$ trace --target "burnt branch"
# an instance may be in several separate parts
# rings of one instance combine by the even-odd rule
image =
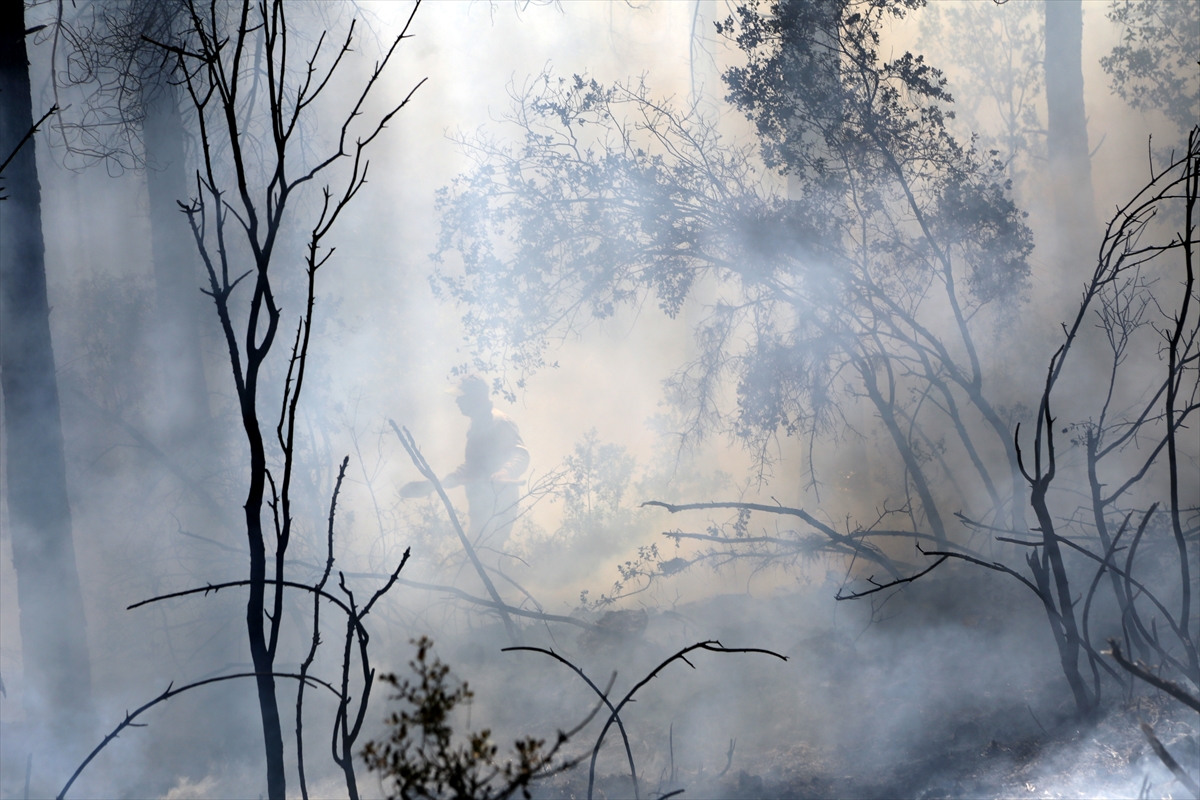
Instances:
[[[757,511],[798,517],[837,544],[848,548],[885,569],[894,578],[899,579],[903,577],[894,562],[874,545],[857,541],[851,536],[839,533],[831,527],[821,522],[803,509],[752,503],[728,502],[695,503],[689,504],[671,504],[655,500],[642,503],[641,507],[660,507],[672,514],[690,510],[731,509]]]
[[[514,645],[520,645],[520,637],[517,629],[507,611],[509,607],[501,598],[464,531],[454,508],[437,476],[427,463],[416,444],[415,440],[407,429],[399,427],[393,420],[389,419],[389,423],[422,476],[432,483],[447,512],[453,526],[464,549],[500,615],[507,633]]]
[[[1109,639],[1110,654],[1116,663],[1132,675],[1166,693],[1193,709],[1200,712],[1200,699],[1191,695],[1176,683],[1156,676],[1141,662],[1133,663],[1126,659],[1121,652],[1120,645],[1113,639]]]
[[[127,712],[125,717],[84,760],[76,769],[56,797],[57,800],[63,800],[74,782],[93,759],[114,739],[124,730],[129,727],[142,727],[134,724],[134,720],[144,712],[160,703],[185,692],[207,685],[230,680],[260,676],[255,671],[214,677],[188,684],[177,689],[171,684],[163,693],[131,712]],[[283,673],[273,672],[270,676],[296,680],[327,689],[337,697],[342,697],[333,686],[322,680],[309,676],[292,673]]]
[[[361,611],[357,608],[353,593],[345,584],[345,575],[339,572],[339,586],[345,595],[352,614],[347,620],[342,669],[342,695],[335,718],[332,736],[333,761],[343,770],[350,799],[358,800],[357,782],[353,768],[353,748],[363,725],[375,676],[368,654],[369,634],[362,622],[378,599],[388,592],[397,581],[400,573],[410,558],[411,550],[407,547],[400,561],[383,586],[376,590]],[[352,647],[356,643],[362,675],[362,687],[353,724],[349,723],[349,679],[352,655]]]
[[[631,701],[636,692],[656,677],[664,669],[676,660],[681,660],[694,669],[695,667],[687,658],[687,654],[697,650],[719,653],[758,653],[772,656],[786,662],[787,657],[770,650],[757,648],[726,648],[717,640],[707,640],[683,648],[662,662],[631,688],[621,701],[616,705],[601,731],[592,752],[589,768],[588,799],[593,797],[596,761],[607,732],[625,705]],[[633,777],[636,786],[636,773]]]
[[[223,589],[251,585],[251,580],[240,580],[208,585],[157,596],[131,604],[125,610],[132,610],[153,603],[196,594],[216,593]],[[347,614],[353,616],[353,611],[343,601],[323,590],[318,591],[314,586],[293,581],[266,579],[265,583],[269,585],[276,585],[315,593],[335,604]]]
[[[874,588],[865,591],[842,595],[841,590],[834,596],[837,601],[861,598],[896,586],[914,581],[931,572],[947,560],[950,556],[944,555],[924,570],[911,576],[885,584],[880,584],[874,580],[874,576],[867,578],[868,582],[872,584]]]
[[[731,768],[732,762],[736,747],[736,738],[730,740],[730,744],[727,753],[727,762],[724,768],[716,776],[718,779],[724,776],[729,770]]]
[[[629,740],[622,721],[616,709],[608,698],[608,694],[616,678],[615,670],[608,687],[603,691],[585,674],[583,670],[564,657],[550,649],[526,646],[502,648],[502,652],[517,651],[526,651],[542,653],[551,657],[573,670],[600,698],[600,704],[608,707],[611,713],[611,717],[615,720],[622,738],[630,768],[635,798],[639,796],[636,768]],[[588,720],[597,712],[595,710]]]
[[[1140,727],[1155,753],[1164,764],[1184,786],[1192,796],[1200,796],[1200,788],[1197,784],[1178,763],[1155,735],[1153,729],[1149,724],[1142,722]]]
[[[59,109],[57,105],[53,105],[38,121],[34,123],[10,153],[0,165],[0,175],[3,171],[22,148],[38,131],[41,126],[49,117],[58,112]]]
[[[321,578],[314,587],[314,599],[313,632],[309,651],[300,668],[300,675],[306,675],[314,660],[320,641],[320,598],[331,572],[334,561],[333,548],[335,512],[337,503],[349,458],[346,455],[341,463],[331,499],[327,531],[327,558]],[[304,765],[303,724],[303,692],[304,686],[303,681],[298,688],[296,706],[297,767],[302,798],[308,800],[308,795]]]
[[[444,592],[476,605],[504,612],[513,615],[546,622],[554,622],[572,625],[587,630],[601,630],[596,625],[574,617],[553,614],[525,609],[475,596],[453,586],[425,583],[400,578],[396,581],[405,586],[432,591]]]

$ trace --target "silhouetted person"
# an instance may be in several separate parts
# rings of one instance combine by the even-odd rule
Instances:
[[[514,523],[518,508],[520,477],[528,467],[530,458],[514,420],[493,407],[487,383],[477,376],[468,376],[460,381],[454,392],[459,410],[471,420],[467,436],[464,463],[441,480],[444,488],[464,487],[467,495],[469,520],[468,534],[472,541],[492,540],[491,545],[498,548],[505,542]],[[417,497],[430,493],[434,488],[429,481],[410,482],[401,488],[401,497]]]

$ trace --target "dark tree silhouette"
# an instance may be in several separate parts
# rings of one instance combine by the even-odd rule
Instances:
[[[160,374],[161,396],[159,415],[171,454],[194,452],[201,437],[213,437],[200,343],[200,273],[187,223],[177,204],[190,196],[185,143],[187,133],[181,107],[180,75],[175,74],[177,60],[153,43],[176,43],[187,23],[187,5],[180,0],[124,0],[118,3],[88,4],[60,21],[60,31],[69,55],[55,79],[74,85],[84,92],[84,101],[56,128],[68,153],[86,163],[101,161],[115,170],[131,168],[143,170],[147,183],[155,295],[155,352]]]
[[[72,535],[57,381],[49,321],[41,211],[41,191],[35,157],[35,138],[25,138],[34,127],[23,2],[8,2],[0,14],[0,152],[13,155],[4,171],[5,202],[0,203],[0,369],[5,413],[7,499],[19,606],[26,707],[30,720],[44,720],[55,737],[68,742],[85,729],[92,716],[90,667],[84,609]]]
[[[326,55],[323,35],[300,62],[294,61],[295,37],[289,32],[288,11],[283,0],[255,3],[250,0],[228,7],[186,0],[186,18],[176,42],[151,41],[174,58],[199,129],[200,150],[195,197],[183,207],[208,278],[207,294],[213,299],[226,346],[249,454],[248,484],[244,509],[249,565],[246,623],[264,736],[269,798],[283,800],[286,789],[283,743],[274,667],[283,619],[285,561],[293,529],[293,479],[296,466],[297,416],[308,364],[318,271],[332,255],[325,238],[366,182],[366,151],[413,93],[359,131],[354,123],[408,30],[408,24],[377,63],[361,92],[350,99],[330,151],[306,165],[299,150],[300,122],[311,113],[356,40],[354,23],[339,46]],[[344,163],[337,191],[325,185],[307,223],[303,247],[305,293],[285,371],[282,396],[271,403],[279,412],[274,422],[263,416],[263,380],[283,319],[273,265],[294,205],[307,185],[332,175]],[[262,86],[254,53],[261,53]],[[265,142],[253,137],[256,129],[265,131]]]
[[[1063,267],[1084,266],[1084,259],[1094,251],[1094,243],[1100,229],[1095,213],[1085,106],[1082,64],[1083,13],[1082,0],[1053,0],[1045,3],[1044,52],[1047,125],[1048,178],[1054,203],[1057,259]]]
[[[1020,469],[1031,487],[1030,502],[1039,525],[1024,536],[964,519],[968,525],[1004,534],[997,539],[1024,547],[1028,577],[1002,561],[988,561],[959,553],[923,550],[924,555],[940,559],[921,573],[839,599],[862,597],[918,578],[952,557],[1013,576],[1034,592],[1045,610],[1060,660],[1080,717],[1088,717],[1100,709],[1103,670],[1125,688],[1129,682],[1099,655],[1100,642],[1091,639],[1089,620],[1095,593],[1105,572],[1111,574],[1118,619],[1106,621],[1131,644],[1157,660],[1156,671],[1176,671],[1194,684],[1200,683],[1200,655],[1192,622],[1194,553],[1188,550],[1196,535],[1194,501],[1197,479],[1193,457],[1181,456],[1181,433],[1200,408],[1198,299],[1194,259],[1197,202],[1200,198],[1200,128],[1192,128],[1184,155],[1160,170],[1153,168],[1148,183],[1118,209],[1106,227],[1097,263],[1073,319],[1063,326],[1064,341],[1050,359],[1031,442],[1017,429],[1015,438],[1025,446]],[[1052,403],[1066,393],[1065,367],[1092,328],[1100,332],[1111,350],[1107,390],[1098,393],[1089,417],[1066,425],[1052,415]],[[1051,492],[1064,481],[1063,440],[1055,435],[1068,435],[1068,444],[1084,448],[1090,506],[1076,520],[1060,511],[1064,501]],[[1135,577],[1138,549],[1153,522],[1174,546],[1178,580],[1163,579],[1167,573]],[[1130,374],[1138,361],[1130,356],[1157,352],[1159,369],[1148,387]],[[1083,555],[1085,568],[1097,565],[1086,595],[1072,583],[1081,573],[1067,561]],[[1166,515],[1158,515],[1159,500],[1142,512],[1132,504],[1166,489]],[[1092,675],[1090,688],[1079,661],[1085,653]],[[1181,228],[1159,226],[1162,219],[1183,219]],[[1148,626],[1143,618],[1148,608],[1154,613]],[[1065,503],[1078,502],[1068,491]]]

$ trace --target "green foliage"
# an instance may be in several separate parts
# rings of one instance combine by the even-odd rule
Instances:
[[[638,539],[654,535],[658,532],[646,527],[647,518],[635,506],[633,479],[638,470],[637,459],[628,453],[623,445],[601,442],[596,430],[592,428],[576,442],[573,453],[565,458],[546,494],[552,503],[561,501],[563,509],[560,525],[551,533],[526,520],[524,557],[537,570],[564,586],[593,577],[598,566],[629,550]]]
[[[1200,40],[1200,6],[1185,0],[1114,0],[1107,17],[1124,28],[1121,42],[1106,56],[1101,59],[1101,65],[1111,78],[1113,90],[1133,108],[1140,111],[1159,110],[1185,134],[1200,117],[1200,69],[1197,64]]]
[[[625,447],[613,443],[601,444],[597,432],[593,427],[575,446],[574,453],[565,459],[564,465],[569,472],[569,480],[563,489],[564,511],[563,531],[568,537],[586,536],[598,531],[629,527],[632,523],[632,510],[621,504],[632,479],[636,465],[636,459],[628,453]]]
[[[939,53],[956,68],[948,85],[953,87],[959,127],[975,132],[981,149],[995,151],[1019,186],[1033,167],[1032,160],[1045,157],[1044,124],[1038,109],[1044,94],[1044,21],[1041,4],[1029,2],[985,3],[934,3],[922,12],[919,46]]]
[[[510,120],[520,138],[511,144],[484,135],[460,141],[478,166],[442,192],[437,291],[462,307],[478,367],[523,377],[546,366],[549,347],[616,312],[652,300],[670,317],[678,315],[698,284],[717,289],[696,330],[696,360],[681,366],[667,388],[693,439],[716,430],[737,434],[765,469],[777,455],[776,436],[837,436],[844,408],[864,397],[876,407],[914,482],[925,482],[913,449],[925,434],[951,423],[966,451],[976,453],[969,424],[953,417],[962,403],[975,405],[1012,462],[1009,433],[989,403],[975,340],[981,328],[1013,314],[1028,290],[1032,236],[1011,196],[1003,162],[957,140],[947,128],[952,103],[942,74],[917,54],[885,55],[880,44],[883,27],[922,5],[914,0],[871,0],[777,3],[755,0],[718,27],[745,55],[745,63],[726,72],[730,101],[748,117],[758,138],[751,146],[727,143],[712,120],[653,97],[644,82],[604,85],[583,75],[565,79],[545,74],[515,92]],[[981,483],[997,509],[1003,502],[982,460],[973,458]],[[940,537],[932,494],[918,485],[917,492]],[[736,408],[726,403],[728,385],[736,386]],[[933,390],[938,404],[920,403]]]
[[[717,27],[747,56],[747,64],[728,70],[729,100],[755,122],[767,164],[806,179],[815,179],[826,189],[847,187],[848,170],[864,170],[867,177],[880,177],[891,169],[879,159],[879,149],[954,147],[943,130],[944,104],[950,101],[942,75],[919,56],[907,52],[893,60],[884,60],[879,52],[881,26],[887,18],[899,18],[923,3],[912,0],[897,2],[850,2],[842,0],[819,2],[766,2],[755,0],[737,8],[737,22],[731,17]],[[913,138],[918,131],[932,138],[921,142]],[[838,160],[837,155],[850,156],[852,161]]]
[[[403,705],[385,719],[390,732],[384,742],[369,741],[361,754],[369,770],[379,773],[388,797],[408,800],[453,798],[457,800],[502,800],[521,792],[525,798],[530,797],[529,784],[541,774],[554,771],[554,757],[567,737],[560,732],[558,742],[547,750],[544,740],[527,737],[514,742],[514,757],[499,763],[497,748],[488,729],[455,736],[452,721],[457,707],[470,704],[474,695],[466,683],[453,678],[449,667],[430,654],[434,643],[424,636],[412,642],[417,648],[416,659],[409,664],[414,677],[402,679],[391,673],[380,677],[397,691],[390,697]]]
[[[718,27],[747,55],[747,64],[728,71],[729,99],[756,124],[765,163],[794,177],[788,188],[792,199],[815,215],[832,213],[840,230],[838,253],[859,262],[879,260],[872,243],[887,253],[912,253],[880,266],[899,280],[890,287],[898,294],[926,285],[929,270],[950,270],[949,259],[958,256],[967,266],[976,307],[1006,296],[1020,296],[1028,283],[1031,235],[1011,199],[1000,165],[957,141],[946,128],[952,100],[941,72],[910,51],[888,60],[879,51],[883,23],[923,4],[918,2],[757,2],[739,7],[737,24],[731,18]],[[913,214],[920,230],[911,229],[898,218]]]

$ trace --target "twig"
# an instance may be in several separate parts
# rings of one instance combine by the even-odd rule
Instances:
[[[673,514],[681,511],[711,509],[731,509],[757,511],[798,517],[837,543],[861,551],[863,556],[887,570],[897,580],[903,576],[889,557],[872,545],[856,541],[852,537],[841,534],[802,509],[753,503],[729,502],[695,503],[689,504],[671,504],[655,500],[642,503],[641,507],[651,506],[660,507]]]
[[[132,610],[151,603],[197,594],[217,593],[221,589],[251,585],[252,581],[248,580],[238,580],[189,589],[158,596],[137,602],[127,606],[126,610]],[[263,579],[262,583],[266,584],[298,589],[316,593],[337,605],[348,615],[353,615],[352,611],[343,601],[323,590],[318,591],[315,587],[305,584],[288,580]]]
[[[22,148],[37,132],[39,128],[50,116],[59,111],[58,105],[53,105],[37,122],[33,124],[13,150],[0,165],[0,174],[5,169]]]
[[[949,558],[949,556],[944,555],[926,569],[907,578],[902,578],[886,584],[879,584],[873,580],[873,576],[867,579],[875,588],[861,592],[852,593],[847,595],[841,595],[841,588],[835,596],[835,600],[857,599],[905,583],[912,582],[929,573]]]
[[[1042,725],[1032,710],[1031,706],[1027,703],[1027,708],[1033,720],[1037,725],[1044,735],[1048,735],[1047,731]]]
[[[359,735],[365,718],[376,670],[371,667],[368,652],[369,635],[361,621],[370,613],[374,604],[396,584],[399,575],[411,556],[411,548],[406,548],[398,565],[385,584],[376,591],[361,611],[357,610],[352,591],[345,585],[345,574],[339,571],[339,586],[347,598],[352,614],[347,620],[342,671],[342,690],[333,730],[333,761],[343,769],[350,800],[359,800],[356,778],[353,769],[353,746]],[[349,676],[352,646],[357,641],[363,681],[356,718],[352,726],[348,724],[349,686]],[[336,749],[340,737],[341,753]]]
[[[676,771],[674,759],[673,734],[673,723],[671,723],[669,730],[669,743],[670,765],[670,783],[674,784],[676,780]]]
[[[319,624],[320,595],[330,575],[334,561],[333,549],[334,525],[336,506],[348,462],[347,455],[341,464],[332,495],[328,517],[327,540],[327,559],[320,581],[315,585],[314,600],[313,633],[309,652],[301,665],[300,672],[301,676],[306,676],[312,663],[321,640]],[[304,682],[302,680],[297,690],[296,712],[297,765],[300,787],[303,800],[308,800],[308,795],[304,765],[304,752],[302,726],[303,722],[302,714]]]
[[[727,763],[725,767],[721,772],[717,774],[716,778],[721,778],[728,772],[731,767],[736,745],[736,738],[731,738],[729,748],[727,755]]]
[[[409,587],[450,593],[462,599],[475,604],[495,609],[502,609],[512,615],[550,622],[557,622],[571,625],[593,631],[601,631],[600,627],[594,624],[577,618],[524,609],[506,604],[497,605],[494,601],[474,596],[454,586],[425,583],[406,579],[397,579],[398,583]],[[345,573],[349,576],[364,576],[368,573]]]

